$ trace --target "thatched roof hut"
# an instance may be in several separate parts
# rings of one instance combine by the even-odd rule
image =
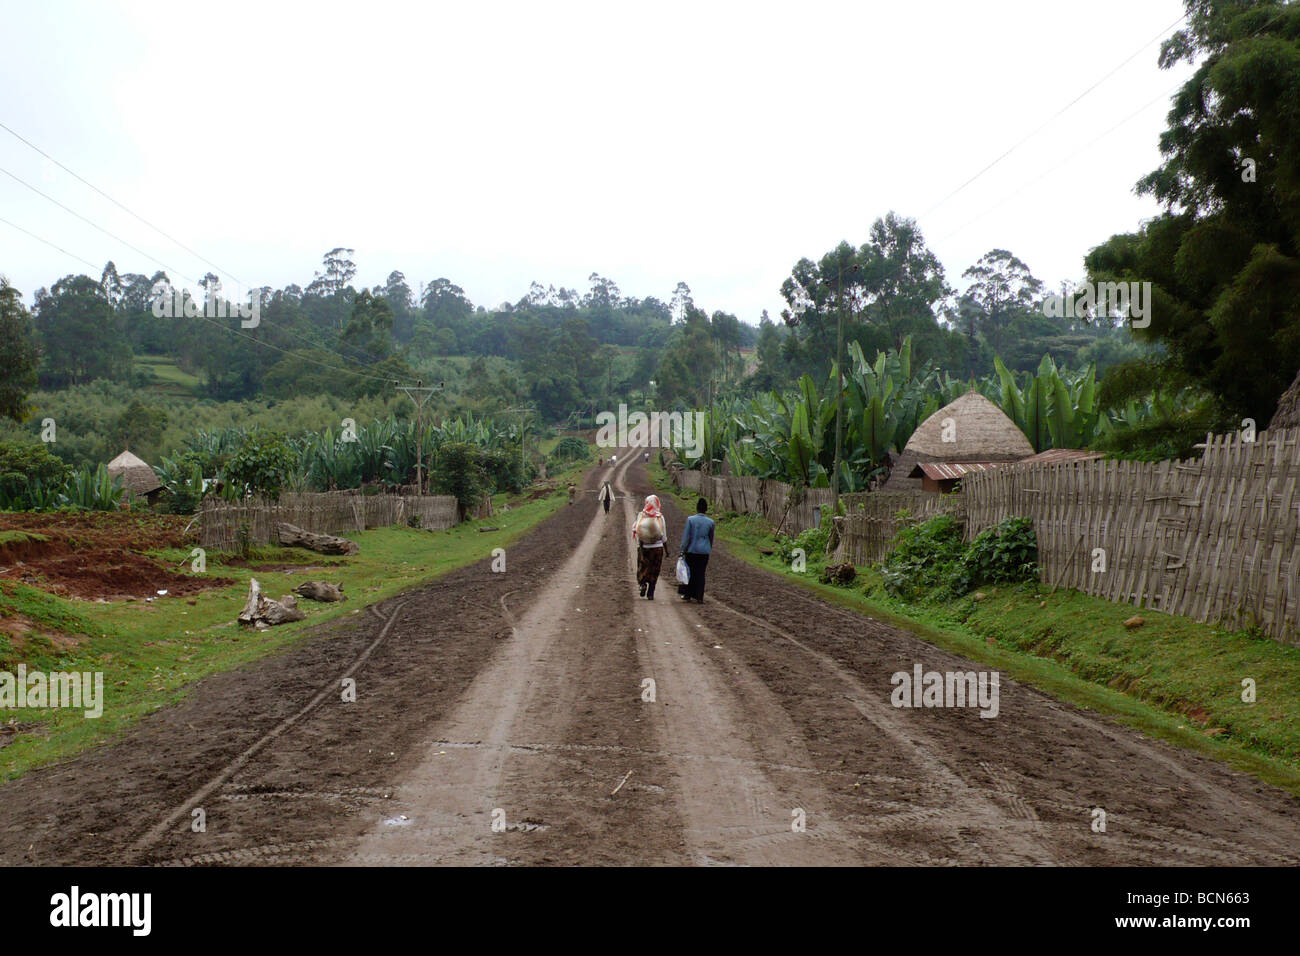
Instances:
[[[1024,433],[996,405],[977,392],[972,390],[936,412],[921,423],[908,441],[882,490],[888,491],[919,490],[923,487],[921,477],[912,477],[920,464],[932,462],[1019,462],[1035,453]]]
[[[1268,426],[1268,430],[1300,428],[1300,372],[1298,372],[1296,378],[1281,397],[1276,411]]]
[[[152,468],[142,460],[127,450],[112,460],[106,467],[110,477],[122,476],[125,491],[139,496],[146,497],[155,493],[163,487]]]

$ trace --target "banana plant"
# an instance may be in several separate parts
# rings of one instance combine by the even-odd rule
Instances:
[[[84,466],[70,476],[61,497],[60,503],[65,506],[80,510],[101,511],[114,511],[119,509],[124,488],[122,475],[110,476],[105,465],[101,464],[94,469]]]

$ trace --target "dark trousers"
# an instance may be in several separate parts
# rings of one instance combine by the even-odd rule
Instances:
[[[610,500],[607,498],[603,500],[603,504],[604,512],[608,513],[610,509]]]
[[[681,587],[681,593],[690,598],[694,598],[702,601],[705,587],[706,568],[710,555],[706,554],[685,553],[684,557],[689,570],[689,583]]]

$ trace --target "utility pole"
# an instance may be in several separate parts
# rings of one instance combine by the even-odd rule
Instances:
[[[397,388],[407,394],[417,406],[417,427],[416,431],[417,447],[417,473],[416,492],[417,496],[423,495],[423,451],[422,447],[423,429],[423,408],[435,392],[439,391],[444,387],[441,382],[436,386],[423,386],[422,380],[418,380],[414,386],[402,386],[399,382],[394,382]]]
[[[514,407],[506,410],[508,412],[521,414],[520,425],[520,438],[521,478],[523,477],[526,467],[525,445],[526,427],[527,416],[533,411],[528,407]]]
[[[845,274],[842,260],[839,266],[839,287],[838,291],[839,305],[837,327],[837,348],[835,361],[837,373],[835,442],[834,473],[832,478],[833,496],[833,505],[832,514],[838,514],[840,501],[840,483],[842,431],[843,355],[844,345],[844,322],[845,304],[843,279]],[[859,267],[856,263],[849,272],[854,273],[859,272]]]
[[[841,434],[843,377],[842,370],[842,362],[844,327],[843,266],[841,261],[839,268],[839,286],[838,291],[839,305],[837,327],[837,348],[835,361],[837,374],[834,463],[832,481],[833,495],[832,516],[839,513],[839,483],[841,464]]]

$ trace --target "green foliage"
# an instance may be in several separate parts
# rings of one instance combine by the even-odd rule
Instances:
[[[106,466],[102,464],[93,469],[85,467],[71,474],[64,488],[60,501],[61,505],[81,510],[104,511],[115,511],[119,509],[123,496],[123,479],[121,475],[110,477]]]
[[[928,597],[938,599],[963,595],[980,585],[1034,580],[1037,576],[1037,555],[1036,538],[1029,519],[1011,517],[982,532],[968,545],[963,543],[963,524],[951,514],[942,514],[923,522],[906,525],[896,536],[892,550],[881,566],[882,583],[887,593],[902,600],[914,601]]]
[[[228,484],[239,494],[252,494],[276,500],[296,468],[297,458],[282,436],[274,433],[254,432],[248,436],[226,466],[224,476]]]
[[[455,496],[462,520],[477,508],[489,492],[489,477],[478,449],[473,444],[452,441],[442,444],[435,455],[430,475],[430,486],[434,493]]]
[[[83,383],[102,378],[126,380],[130,377],[132,357],[129,343],[122,329],[121,317],[116,314],[100,283],[91,277],[70,275],[54,283],[49,291],[39,290],[35,298],[34,324],[40,338],[43,360],[40,377],[43,384],[59,386]]]
[[[566,436],[561,438],[551,455],[551,460],[564,463],[590,460],[591,455],[591,447],[588,442],[575,436]]]
[[[777,545],[775,550],[787,564],[794,559],[794,549],[801,549],[809,565],[813,565],[821,561],[824,557],[832,527],[833,515],[828,507],[823,512],[820,523],[817,527],[806,529],[795,536],[778,535],[776,539]]]
[[[1027,518],[1011,517],[979,533],[971,542],[949,582],[949,589],[956,594],[963,594],[980,584],[1017,583],[1037,579],[1037,546],[1031,520]]]
[[[204,493],[203,472],[199,456],[191,451],[177,460],[163,458],[160,464],[153,468],[166,493],[164,508],[172,514],[188,514],[196,511]]]
[[[4,441],[0,441],[0,506],[6,510],[44,510],[55,505],[68,475],[68,470],[61,460],[51,454],[44,444]]]
[[[1134,334],[1161,347],[1158,364],[1174,375],[1161,377],[1161,386],[1197,385],[1221,404],[1221,418],[1236,427],[1244,416],[1264,427],[1300,364],[1300,115],[1294,79],[1300,72],[1300,7],[1271,0],[1247,3],[1189,0],[1186,24],[1161,47],[1161,68],[1190,66],[1187,79],[1172,99],[1168,127],[1159,138],[1163,164],[1138,182],[1138,192],[1156,198],[1166,209],[1135,232],[1112,236],[1084,259],[1091,281],[1151,282],[1150,325]],[[1153,437],[1155,445],[1179,443],[1177,423],[1166,419]],[[1186,417],[1189,422],[1202,412],[1199,401]]]
[[[0,417],[22,422],[29,413],[28,395],[36,387],[39,357],[30,316],[25,308],[17,291],[0,275],[0,371]]]
[[[905,600],[913,600],[925,593],[938,588],[950,579],[958,567],[965,552],[962,523],[951,515],[942,514],[920,523],[907,524],[896,536],[890,553],[882,564],[881,575],[887,593]],[[900,513],[899,518],[906,520],[906,513]]]
[[[161,409],[146,405],[137,399],[133,399],[117,418],[110,434],[110,441],[117,447],[124,449],[132,449],[142,456],[151,457],[161,439],[168,422],[168,414]]]

